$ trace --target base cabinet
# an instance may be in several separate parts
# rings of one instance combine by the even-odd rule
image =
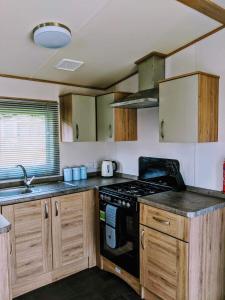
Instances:
[[[170,300],[180,299],[184,300],[188,299],[187,295],[188,263],[188,243],[184,242],[172,237],[149,228],[145,226],[140,226],[140,233],[142,237],[141,250],[141,264],[142,268],[141,273],[141,282],[142,286],[147,287],[149,291],[156,295],[161,299]]]
[[[224,283],[225,275],[225,208],[216,210],[205,215],[189,218],[170,213],[160,209],[141,204],[140,209],[140,268],[142,292],[143,299],[148,300],[225,300],[225,287]]]
[[[12,299],[11,290],[10,269],[9,248],[9,232],[5,232],[7,233],[1,233],[0,236],[0,299],[3,300],[10,300]]]
[[[96,264],[94,248],[95,239],[93,239],[94,233],[93,218],[87,218],[87,214],[90,216],[95,213],[94,208],[94,190],[86,192],[62,196],[49,199],[38,200],[30,202],[16,204],[2,207],[2,214],[12,223],[12,229],[10,233],[12,292],[13,297],[16,297],[27,292],[87,268],[89,267],[89,259],[92,263],[91,267]]]
[[[88,268],[88,246],[86,225],[85,221],[86,217],[85,201],[82,192],[74,195],[69,195],[61,197],[57,197],[52,199],[52,224],[53,250],[53,269],[61,268],[67,265],[75,263],[80,259],[85,259]]]
[[[2,209],[2,214],[12,223],[12,228],[10,233],[11,243],[11,262],[12,286],[16,286],[22,284],[28,280],[34,280],[35,278],[52,270],[52,261],[51,252],[52,254],[50,223],[51,217],[46,215],[47,206],[50,206],[50,199],[44,199],[31,202],[17,204],[13,205],[5,206]]]

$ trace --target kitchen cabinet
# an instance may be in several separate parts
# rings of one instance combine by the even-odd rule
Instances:
[[[159,105],[160,139],[161,142],[214,142],[218,141],[218,104],[219,82],[219,77],[214,75],[201,72],[195,72],[167,79],[159,83]]]
[[[12,223],[12,229],[10,233],[12,292],[14,298],[27,292],[92,266],[96,265],[95,244],[95,228],[94,217],[95,209],[94,190],[90,191],[46,199],[15,204],[2,207],[2,214]]]
[[[60,104],[61,126],[61,138],[62,142],[79,142],[96,141],[96,120],[95,97],[89,96],[69,94],[60,97]]]
[[[175,238],[151,229],[145,226],[141,226],[140,233],[143,237],[142,240],[142,257],[141,263],[142,267],[141,278],[141,284],[149,289],[154,294],[163,299],[180,299],[184,300],[187,299],[187,282],[188,274],[187,270],[188,254],[188,244]]]
[[[97,107],[97,141],[132,141],[137,140],[137,109],[128,109],[114,108],[110,107],[110,104],[115,101],[117,101],[129,95],[128,93],[117,92],[111,93],[99,96],[96,97]]]
[[[160,300],[221,300],[225,298],[224,278],[225,274],[225,209],[219,209],[204,215],[192,218],[188,218],[181,216],[156,208],[141,203],[140,210],[140,278],[144,299],[149,300],[155,299]]]
[[[11,239],[11,263],[12,285],[14,289],[19,289],[20,284],[24,284],[26,282],[35,280],[35,278],[40,277],[44,274],[52,270],[52,261],[51,252],[52,254],[51,237],[50,216],[46,215],[50,205],[50,199],[44,199],[35,201],[6,206],[2,206],[2,214],[9,220],[12,225],[12,228],[10,233]]]
[[[78,194],[56,197],[52,199],[52,221],[53,243],[53,269],[60,268],[69,264],[76,263],[78,259],[83,260],[87,268],[88,264],[88,251],[86,223],[85,222],[86,216],[85,201],[83,201],[83,193],[78,193]]]
[[[9,246],[9,232],[3,232],[5,233],[0,233],[0,299],[3,300],[10,300],[12,299],[11,292],[10,270],[10,266],[9,251],[10,247]]]

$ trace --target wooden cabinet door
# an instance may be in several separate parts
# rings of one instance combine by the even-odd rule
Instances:
[[[165,300],[187,300],[188,298],[187,294],[188,268],[188,244],[177,239],[144,226],[140,226],[141,246],[140,244],[141,264],[141,285],[159,298]]]
[[[160,142],[198,142],[198,95],[199,97],[198,88],[198,75],[194,75],[160,83],[159,94],[159,118]]]
[[[40,200],[11,205],[2,207],[2,214],[12,223],[12,229],[10,233],[11,245],[11,261],[12,285],[15,286],[24,285],[28,281],[35,281],[36,278],[52,270],[52,256],[51,233],[51,220],[50,199],[43,199],[45,200]]]
[[[72,98],[72,108],[73,130],[73,135],[74,141],[82,142],[89,141],[96,141],[96,118],[95,101],[95,97],[79,95],[73,95]]]
[[[81,269],[88,266],[88,250],[87,227],[87,220],[86,213],[87,215],[86,205],[87,201],[84,195],[87,193],[79,193],[75,194],[68,195],[52,198],[52,223],[53,245],[53,268],[56,269],[61,268],[82,262],[81,265]]]
[[[114,133],[114,109],[110,107],[110,105],[114,100],[114,95],[113,93],[105,95],[99,96],[96,98],[97,104],[97,137],[98,141],[113,141]]]

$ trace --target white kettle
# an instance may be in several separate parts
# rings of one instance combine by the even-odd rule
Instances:
[[[113,172],[117,170],[117,163],[115,161],[105,160],[103,162],[102,160],[101,171],[101,176],[104,177],[113,177]]]

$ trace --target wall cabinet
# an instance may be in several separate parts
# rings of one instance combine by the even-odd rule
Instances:
[[[2,207],[2,214],[12,223],[12,229],[10,234],[11,246],[11,265],[12,291],[13,297],[15,297],[74,273],[95,265],[96,261],[94,247],[95,240],[94,225],[94,190],[85,192],[58,197],[50,199],[46,199],[16,204]],[[90,259],[91,265],[89,264]]]
[[[89,96],[68,94],[60,97],[60,104],[61,126],[61,140],[64,142],[77,142],[96,141],[96,122],[95,97]]]
[[[140,278],[144,299],[149,300],[220,300],[225,299],[224,278],[225,274],[225,209],[220,209],[205,215],[192,218],[187,218],[142,204],[141,203],[140,208]]]
[[[159,103],[160,137],[160,142],[214,142],[218,141],[218,104],[219,82],[219,77],[217,76],[201,72],[196,72],[181,76],[170,78],[160,82],[159,87]]]
[[[97,107],[97,141],[132,141],[137,140],[137,109],[128,109],[114,108],[110,107],[111,103],[119,100],[126,97],[129,93],[114,92],[116,93],[111,93],[99,96],[96,97]]]

